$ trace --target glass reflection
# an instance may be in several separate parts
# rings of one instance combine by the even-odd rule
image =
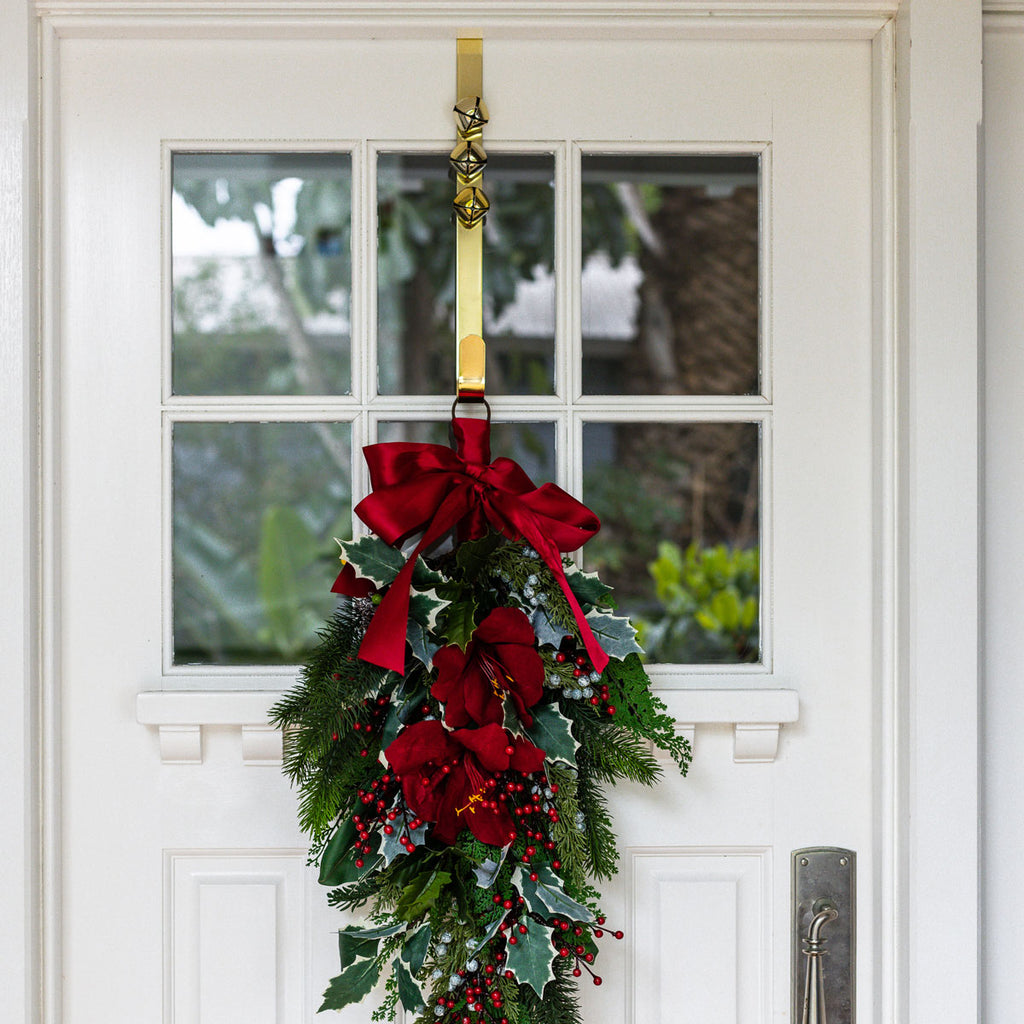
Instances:
[[[380,394],[450,394],[454,383],[454,266],[455,230],[452,224],[452,185],[447,172],[447,154],[380,153],[377,164],[378,242],[378,374]],[[485,175],[485,189],[493,204],[484,226],[484,332],[488,346],[487,389],[490,394],[552,394],[554,389],[554,158],[552,154],[504,154],[493,154]]]
[[[593,394],[681,394],[746,395],[759,392],[758,157],[752,156],[608,154],[585,154],[582,159],[582,312],[584,393]]]
[[[759,660],[759,426],[748,423],[623,423],[593,422],[583,425],[584,500],[602,520],[601,532],[583,548],[585,568],[598,571],[604,581],[614,587],[619,611],[635,620],[649,662],[692,664],[755,662]]]
[[[302,660],[315,643],[315,634],[335,603],[330,588],[338,568],[338,550],[333,538],[351,537],[350,428],[348,424],[289,422],[178,422],[173,430],[173,631],[175,664],[291,664]]]
[[[351,200],[351,159],[347,153],[178,153],[173,155],[172,236],[173,319],[172,386],[176,395],[258,395],[349,394],[350,386]]]

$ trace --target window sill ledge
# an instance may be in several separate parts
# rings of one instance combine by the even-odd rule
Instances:
[[[182,691],[146,691],[137,695],[136,714],[138,723],[158,729],[161,761],[167,765],[203,764],[203,727],[236,727],[240,729],[242,763],[249,765],[281,765],[281,733],[267,723],[270,707],[280,698],[280,693],[267,691]],[[798,692],[787,689],[729,689],[661,690],[659,694],[676,720],[676,729],[693,743],[698,726],[725,725],[733,727],[733,760],[738,763],[770,763],[776,759],[781,726],[799,720]]]

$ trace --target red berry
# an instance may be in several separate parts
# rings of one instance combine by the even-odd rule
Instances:
[[[361,859],[356,859],[355,864],[356,868],[362,868],[364,865],[364,861]]]
[[[557,871],[561,869],[561,862],[557,859],[552,861],[552,868]]]
[[[616,709],[614,706],[610,705],[607,707],[607,711],[609,715],[613,715],[616,713]]]
[[[505,748],[505,754],[510,757],[514,754],[515,748],[508,744]]]
[[[504,909],[508,910],[512,909],[514,905],[512,899],[507,899],[503,901],[503,905]]]
[[[599,976],[594,976],[593,982],[595,986],[601,985],[603,979]]]
[[[615,939],[619,940],[623,939],[624,935],[623,931],[618,930],[613,933]]]
[[[604,916],[599,916],[595,919],[599,925],[604,925],[606,920]]]

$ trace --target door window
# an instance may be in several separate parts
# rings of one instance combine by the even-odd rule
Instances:
[[[446,441],[454,368],[454,237],[446,152],[440,145],[377,150],[368,145],[353,152],[179,152],[172,155],[172,321],[167,419],[171,467],[170,672],[176,667],[292,664],[303,660],[334,600],[328,589],[338,557],[334,539],[350,539],[362,477],[359,450],[375,440]],[[484,277],[489,396],[494,407],[494,452],[516,458],[538,484],[552,479],[579,495],[602,518],[603,530],[583,551],[583,564],[614,586],[620,612],[636,622],[650,663],[666,665],[763,664],[761,498],[771,411],[763,368],[760,154],[582,150],[568,143],[507,152],[490,145]],[[365,245],[357,228],[361,201],[372,214]],[[353,179],[373,183],[364,198],[353,191]]]

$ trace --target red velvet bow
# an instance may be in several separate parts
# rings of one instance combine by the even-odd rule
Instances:
[[[404,442],[375,444],[364,449],[373,490],[354,510],[379,537],[393,545],[422,530],[422,537],[377,608],[358,653],[366,661],[403,673],[411,579],[417,557],[455,527],[461,541],[483,536],[489,527],[511,539],[530,544],[554,574],[575,615],[584,645],[597,672],[603,671],[608,659],[592,632],[564,574],[560,553],[575,550],[599,530],[599,520],[587,507],[550,482],[537,489],[516,462],[504,457],[489,463],[489,423],[483,420],[453,419],[452,425],[458,449],[454,451],[441,445]],[[353,574],[343,570],[332,588],[335,592],[365,596]]]

